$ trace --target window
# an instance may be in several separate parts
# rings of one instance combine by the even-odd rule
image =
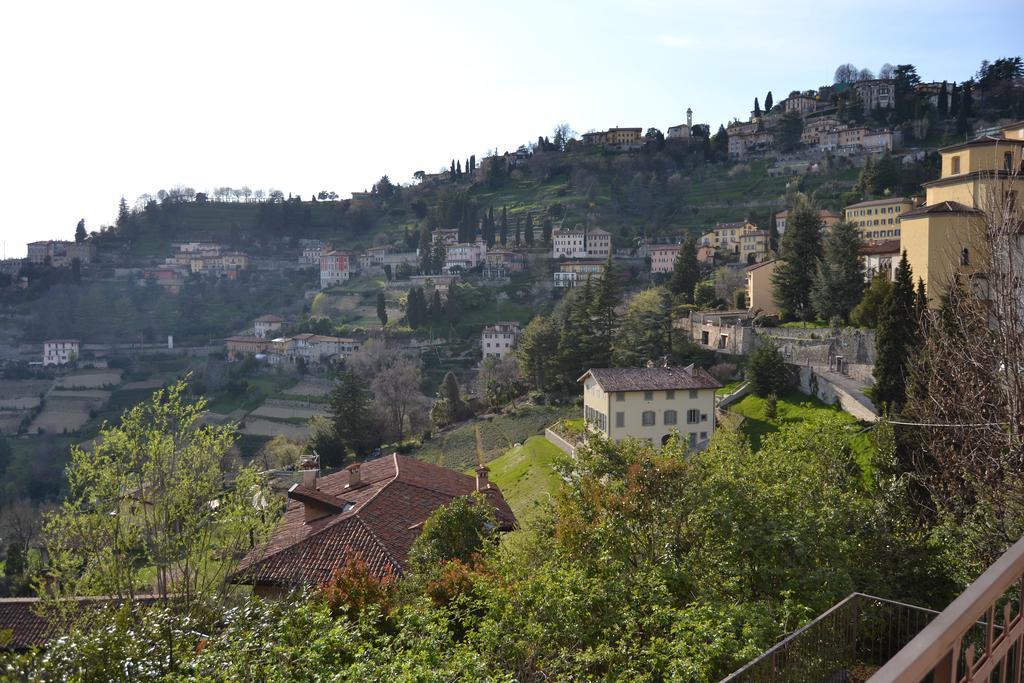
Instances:
[[[702,441],[707,439],[707,432],[700,432],[700,438]]]
[[[644,399],[645,401],[649,401],[653,400],[653,391],[645,391],[644,394]]]
[[[703,413],[701,415],[701,420],[702,422],[706,422],[708,419],[708,415]]]
[[[970,261],[969,252],[968,248],[963,248],[960,255],[960,266],[966,266],[970,265]]]
[[[690,389],[688,395],[690,399],[697,399],[699,395],[699,394],[698,390]]]
[[[1012,171],[1013,165],[1012,152],[1004,152],[1003,159],[1003,166],[1004,170],[1008,171]]]
[[[691,409],[687,411],[687,424],[694,424],[700,422],[700,411],[697,409]]]
[[[667,390],[666,393],[666,400],[674,400],[675,398],[675,391],[673,390]]]
[[[616,428],[623,428],[625,425],[625,413],[620,411],[621,412],[616,412],[615,417],[615,424]]]
[[[665,410],[663,417],[663,421],[665,425],[673,425],[677,424],[677,411],[673,410]]]
[[[625,399],[625,392],[616,392],[616,401],[619,402],[623,402]]]
[[[960,165],[960,156],[953,156],[951,159],[951,174],[959,174],[961,166]]]
[[[656,421],[656,416],[654,411],[644,411],[642,414],[642,422],[643,426],[651,426],[655,425]]]
[[[707,331],[702,331],[701,334],[701,344],[704,345],[708,345],[709,343],[709,332]]]

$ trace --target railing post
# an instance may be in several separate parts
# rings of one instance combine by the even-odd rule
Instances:
[[[955,683],[954,679],[956,667],[954,653],[958,648],[951,650],[938,662],[933,671],[933,679],[935,683]]]

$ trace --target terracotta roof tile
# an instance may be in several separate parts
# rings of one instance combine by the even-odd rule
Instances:
[[[588,375],[593,377],[605,392],[702,389],[717,388],[723,386],[704,369],[691,365],[684,368],[676,367],[626,368],[594,368],[587,371],[578,381],[585,379]]]

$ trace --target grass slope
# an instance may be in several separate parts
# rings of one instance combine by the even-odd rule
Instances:
[[[763,439],[766,435],[776,432],[784,425],[812,419],[821,415],[838,415],[851,425],[857,424],[855,418],[841,410],[838,406],[829,406],[818,399],[794,390],[779,395],[777,403],[777,414],[773,420],[765,415],[766,400],[751,394],[727,409],[746,417],[742,429],[749,439],[754,450],[759,450]],[[872,467],[871,462],[873,447],[867,434],[856,434],[851,437],[850,445],[859,464],[866,477],[870,474]]]
[[[489,477],[500,489],[515,514],[520,525],[526,525],[538,515],[551,497],[557,490],[562,481],[554,466],[559,459],[566,457],[564,453],[541,436],[532,436],[521,445],[513,448],[489,463]]]

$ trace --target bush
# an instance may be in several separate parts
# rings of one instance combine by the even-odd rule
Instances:
[[[766,343],[757,347],[749,356],[746,371],[746,378],[750,382],[753,393],[759,397],[765,398],[774,393],[778,394],[785,390],[790,384],[792,380],[792,374],[783,357],[776,346],[770,343]]]

